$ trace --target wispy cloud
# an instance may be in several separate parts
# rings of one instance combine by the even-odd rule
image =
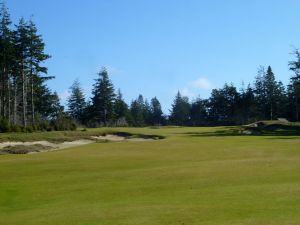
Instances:
[[[187,84],[186,86],[180,89],[180,91],[182,95],[190,98],[190,99],[194,98],[200,94],[202,94],[204,91],[204,94],[209,91],[216,87],[215,86],[209,79],[208,79],[204,77],[199,77],[199,78],[195,80],[188,83]]]
[[[61,102],[65,103],[70,95],[70,94],[69,90],[66,90],[58,94],[59,98]]]
[[[202,77],[198,78],[198,79],[191,82],[190,85],[194,88],[206,90],[210,90],[214,88],[214,86],[207,78]]]
[[[186,87],[182,89],[181,88],[180,92],[182,96],[186,96],[186,97],[190,98],[190,99],[195,97],[195,93],[190,88]]]

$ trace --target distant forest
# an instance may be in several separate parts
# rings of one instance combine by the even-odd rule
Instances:
[[[266,69],[262,66],[258,69],[258,73],[252,85],[250,84],[238,90],[233,84],[225,84],[221,89],[213,89],[209,98],[205,99],[198,98],[190,102],[188,98],[182,95],[179,91],[174,99],[169,115],[163,115],[159,100],[155,97],[149,101],[140,95],[128,105],[124,102],[120,89],[115,95],[115,89],[108,76],[108,73],[104,67],[99,73],[92,92],[92,96],[91,100],[86,102],[80,83],[76,80],[70,88],[71,95],[68,99],[68,109],[67,113],[75,120],[82,124],[92,127],[103,126],[136,126],[140,127],[144,126],[167,125],[192,126],[240,125],[262,120],[275,120],[279,118],[283,118],[292,121],[299,121],[300,103],[300,53],[295,49],[296,61],[289,62],[290,70],[296,74],[290,79],[290,83],[286,88],[281,81],[277,81],[270,65]]]
[[[43,63],[51,57],[45,51],[45,44],[35,24],[32,20],[27,21],[22,17],[17,24],[13,26],[7,7],[2,2],[0,12],[0,132],[44,130],[72,130],[79,126],[91,127],[110,126],[149,126],[168,125],[191,126],[238,125],[261,120],[272,120],[280,118],[285,118],[290,121],[299,121],[300,105],[300,53],[296,48],[294,52],[295,60],[287,63],[293,75],[290,79],[290,83],[286,86],[276,79],[271,67],[260,67],[253,83],[239,89],[232,84],[226,84],[221,88],[212,90],[211,95],[208,99],[198,98],[192,101],[178,92],[174,99],[169,115],[164,115],[159,100],[155,97],[149,101],[140,95],[128,105],[124,100],[121,91],[117,91],[109,78],[108,71],[104,68],[99,72],[89,100],[85,97],[79,81],[75,80],[71,87],[66,110],[60,103],[57,93],[50,90],[46,82],[55,77],[47,75],[47,69]]]

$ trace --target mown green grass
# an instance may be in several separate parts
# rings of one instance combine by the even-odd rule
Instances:
[[[222,131],[230,128],[164,128],[158,129],[140,128],[123,128],[111,130],[135,133],[163,135],[166,139],[156,141],[138,142],[99,143],[53,152],[24,155],[0,155],[0,225],[82,225],[222,225],[300,225],[300,136],[231,136]],[[215,130],[221,133],[224,135],[214,135]]]

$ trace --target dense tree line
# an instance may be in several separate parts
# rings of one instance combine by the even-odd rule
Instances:
[[[270,65],[266,69],[260,65],[253,84],[249,84],[239,90],[232,84],[226,84],[221,88],[212,90],[211,95],[208,99],[204,99],[198,98],[192,101],[178,92],[175,97],[169,116],[163,115],[162,108],[159,100],[155,97],[149,101],[140,95],[128,105],[123,99],[120,90],[116,93],[113,85],[108,76],[108,71],[104,68],[99,72],[98,77],[95,81],[92,97],[90,102],[86,102],[78,81],[75,81],[71,88],[71,95],[68,101],[70,115],[80,123],[87,126],[135,126],[139,127],[143,126],[166,125],[166,124],[184,126],[206,126],[247,124],[255,121],[264,120],[274,120],[280,118],[284,118],[291,121],[299,121],[300,105],[300,54],[297,49],[295,52],[296,60],[289,62],[290,70],[294,72],[289,84],[286,88],[282,82],[277,80]]]
[[[58,116],[62,124],[63,107],[59,104],[59,99],[56,93],[52,93],[46,84],[47,80],[53,79],[53,76],[47,76],[47,68],[42,65],[50,56],[45,53],[45,44],[40,34],[39,34],[36,26],[32,20],[26,21],[22,17],[17,24],[13,26],[8,10],[3,2],[0,5],[0,131],[11,131],[42,129],[59,129],[62,125],[57,126]]]
[[[300,105],[300,54],[297,49],[295,52],[296,60],[289,63],[290,69],[295,75],[291,77],[289,86],[285,87],[281,81],[277,81],[270,65],[267,69],[260,67],[253,85],[249,85],[238,90],[233,84],[226,84],[221,88],[212,90],[211,95],[208,99],[202,99],[198,98],[190,103],[187,97],[183,97],[179,92],[176,96],[170,112],[170,123],[177,125],[207,126],[208,125],[228,125],[245,124],[261,120],[272,120],[280,118],[284,118],[291,121],[299,121]]]
[[[163,114],[160,102],[156,97],[152,98],[150,102],[146,99],[144,100],[143,96],[139,95],[137,99],[133,100],[129,106],[124,100],[120,88],[116,93],[113,85],[108,75],[106,68],[102,68],[93,86],[91,101],[86,101],[83,91],[77,79],[70,88],[70,95],[68,101],[69,115],[81,125],[92,127],[105,126],[135,126],[158,125],[162,125],[166,124],[166,119]]]

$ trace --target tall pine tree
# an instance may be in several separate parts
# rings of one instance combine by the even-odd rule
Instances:
[[[28,26],[29,56],[28,65],[29,63],[28,80],[28,84],[29,94],[28,92],[29,106],[28,110],[31,115],[31,124],[34,126],[36,122],[36,115],[35,108],[36,102],[39,97],[36,93],[36,89],[37,89],[41,79],[44,81],[54,78],[50,76],[43,77],[43,73],[45,76],[47,73],[47,68],[41,64],[51,56],[45,53],[45,44],[42,39],[41,35],[38,34],[36,26],[32,20],[30,20]]]
[[[178,92],[176,96],[172,105],[172,108],[170,112],[170,121],[175,125],[183,126],[184,125],[188,125],[190,118],[190,106],[188,98],[184,96],[183,97],[179,91]]]
[[[70,95],[67,100],[68,109],[68,113],[70,114],[72,118],[81,123],[83,123],[84,119],[84,113],[86,106],[85,97],[82,89],[78,80],[79,79],[76,79],[70,88]]]
[[[298,49],[297,48],[294,52],[295,58],[296,56],[296,60],[294,61],[289,62],[289,66],[291,71],[295,74],[291,77],[289,86],[288,88],[290,107],[291,112],[289,113],[291,114],[293,119],[297,121],[300,121],[300,53]]]
[[[144,99],[142,95],[139,95],[137,99],[133,101],[132,102],[130,107],[131,123],[134,126],[140,127],[145,126],[145,114]]]
[[[17,71],[19,78],[20,76],[21,96],[21,100],[19,105],[21,106],[21,116],[22,124],[25,128],[27,125],[27,104],[28,78],[28,72],[30,69],[28,64],[30,55],[29,48],[29,31],[28,33],[29,28],[27,23],[25,22],[24,18],[20,18],[18,26],[17,24],[16,36],[17,56],[16,60],[17,62]]]
[[[93,94],[92,99],[93,117],[93,121],[99,125],[102,125],[107,126],[114,118],[114,106],[115,96],[114,89],[113,85],[108,76],[108,72],[107,72],[106,68],[102,68],[102,69],[98,74],[99,78],[95,80],[96,82],[93,89],[92,94]]]
[[[128,111],[128,106],[125,102],[124,100],[121,92],[119,88],[114,105],[114,109],[116,124],[118,126],[123,126],[127,125]]]
[[[266,118],[272,120],[273,120],[276,113],[275,108],[276,110],[276,97],[278,90],[277,82],[276,82],[274,74],[270,65],[268,68],[265,74],[263,82],[264,86],[266,102]]]
[[[10,113],[11,107],[11,83],[10,79],[12,71],[12,66],[14,58],[13,51],[13,33],[10,28],[11,23],[10,16],[7,9],[5,4],[2,2],[0,5],[0,116],[3,118],[7,118],[10,122],[11,111]]]
[[[151,104],[150,108],[151,116],[150,115],[151,119],[151,124],[154,125],[161,125],[163,121],[163,114],[161,105],[159,101],[156,97],[155,97],[151,99]]]

